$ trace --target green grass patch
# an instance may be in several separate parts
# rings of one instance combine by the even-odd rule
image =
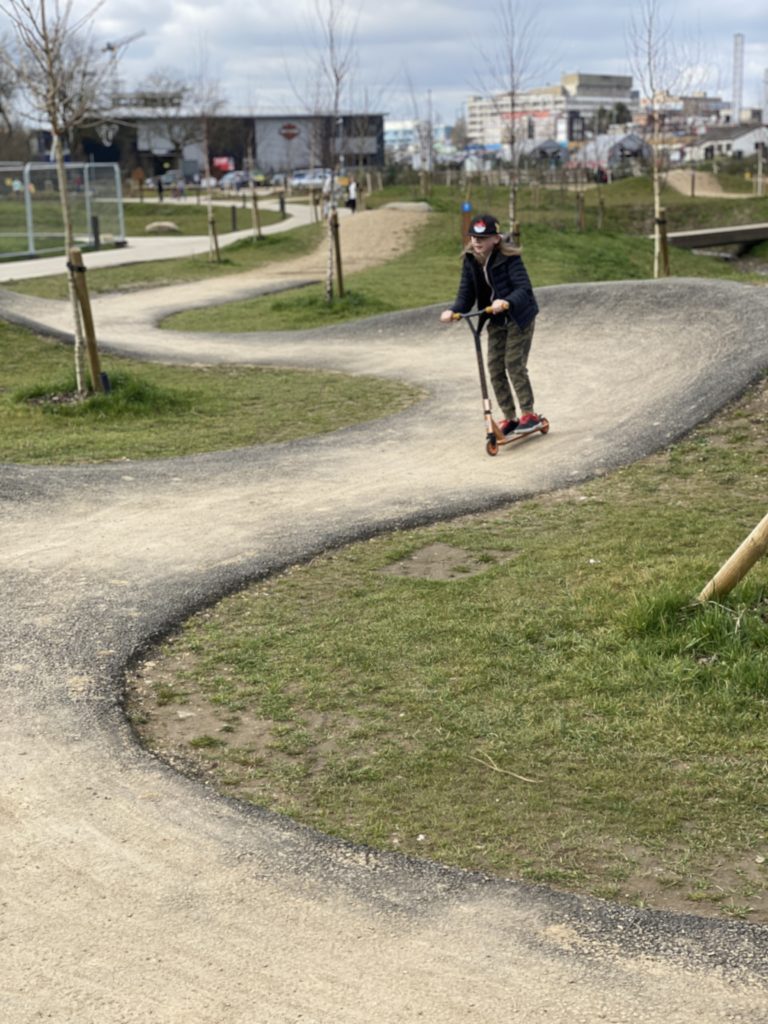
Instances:
[[[749,401],[668,451],[588,484],[459,521],[381,537],[332,553],[240,594],[193,618],[130,682],[131,705],[146,743],[218,782],[223,791],[279,811],[336,836],[456,865],[648,906],[768,921],[765,731],[768,720],[768,579],[763,565],[726,601],[699,607],[693,599],[722,561],[765,514],[767,387],[765,383]],[[208,735],[222,741],[208,756],[195,737],[166,746],[161,700],[169,680],[176,680]],[[390,571],[401,561],[438,542],[459,549],[465,565],[486,567],[447,581],[413,578]]]
[[[71,349],[45,340],[21,329],[0,324],[0,462],[57,463],[169,457],[294,439],[346,427],[369,417],[371,407],[385,415],[403,408],[419,397],[416,389],[394,382],[369,378],[351,378],[341,374],[231,366],[199,368],[159,366],[116,357],[104,357],[101,362],[113,388],[109,395],[94,395],[79,404],[66,400],[74,390]]]

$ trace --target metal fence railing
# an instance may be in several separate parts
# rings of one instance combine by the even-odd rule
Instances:
[[[0,163],[0,260],[62,252],[66,244],[56,167],[51,163]],[[66,164],[67,189],[75,241],[79,246],[90,248],[105,244],[125,244],[125,228],[120,170],[118,164]]]

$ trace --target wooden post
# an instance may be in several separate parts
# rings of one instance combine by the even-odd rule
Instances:
[[[768,513],[752,532],[720,569],[698,596],[698,601],[703,602],[726,595],[736,586],[752,567],[768,550]]]
[[[660,214],[658,221],[660,237],[661,270],[662,276],[670,276],[669,245],[668,247],[666,208],[661,208],[659,212]]]
[[[69,262],[82,319],[92,387],[93,391],[103,393],[104,388],[92,314],[85,277],[86,268],[83,263],[81,250],[73,246],[69,251]]]
[[[256,188],[252,186],[252,215],[255,237],[258,239],[262,239],[262,233],[260,213]]]
[[[337,211],[333,210],[331,217],[331,227],[333,238],[336,268],[338,294],[340,298],[344,297],[344,289],[342,269],[342,263],[340,239],[338,215]]]
[[[764,195],[764,178],[763,167],[764,143],[757,143],[757,184],[756,182],[757,196],[761,199]]]
[[[220,253],[215,218],[212,212],[209,212],[208,220],[209,230],[209,262],[220,262]]]
[[[586,230],[585,215],[585,196],[583,191],[577,191],[577,226],[579,231],[582,232]]]

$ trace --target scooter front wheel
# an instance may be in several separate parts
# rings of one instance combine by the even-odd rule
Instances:
[[[486,451],[489,456],[497,456],[499,449],[498,441],[494,438],[489,438],[486,443]]]

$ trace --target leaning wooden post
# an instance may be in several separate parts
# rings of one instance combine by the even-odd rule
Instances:
[[[727,595],[736,586],[752,567],[768,550],[768,513],[752,532],[720,569],[698,596],[698,600],[702,602]]]
[[[92,313],[85,277],[86,268],[83,263],[81,250],[75,246],[69,249],[69,258],[70,268],[73,272],[73,277],[78,303],[80,307],[85,338],[92,388],[94,392],[104,392],[104,387]]]

